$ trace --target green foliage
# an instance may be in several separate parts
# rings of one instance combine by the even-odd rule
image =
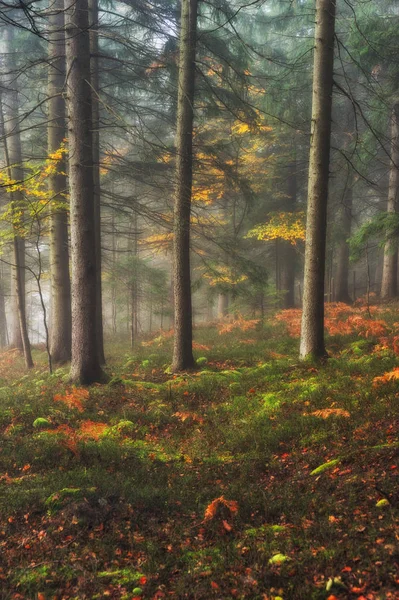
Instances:
[[[40,417],[39,417],[33,421],[33,427],[38,428],[46,427],[50,426],[50,421],[47,419]]]
[[[335,459],[324,463],[312,471],[310,474],[314,476],[315,475],[319,475],[333,468],[339,464],[340,463],[340,459]]]
[[[206,364],[207,364],[208,360],[206,357],[200,357],[196,359],[196,363],[198,366],[202,366]]]
[[[363,224],[350,239],[350,244],[351,260],[356,261],[361,258],[371,241],[379,238],[382,247],[387,239],[394,240],[397,238],[399,231],[399,215],[395,213],[379,213],[372,219]],[[381,240],[382,235],[383,239]]]
[[[280,553],[273,555],[269,560],[269,564],[271,565],[275,565],[275,564],[279,565],[291,559],[290,558],[290,557]]]

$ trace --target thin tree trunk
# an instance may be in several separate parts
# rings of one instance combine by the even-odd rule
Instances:
[[[113,273],[111,282],[111,295],[112,327],[112,332],[114,336],[117,334],[117,321],[116,316],[117,314],[116,299],[116,243],[117,245],[115,230],[115,214],[112,210],[112,257]]]
[[[133,255],[133,278],[131,284],[131,347],[133,348],[136,343],[138,335],[138,262],[138,215],[136,210],[134,211],[133,226],[133,237],[131,257]]]
[[[104,376],[99,360],[96,317],[97,303],[96,283],[97,285],[95,231],[92,126],[92,113],[90,75],[90,55],[88,5],[87,0],[67,0],[66,17],[67,96],[69,119],[68,125],[69,135],[69,171],[71,227],[72,291],[72,346],[71,379],[81,384],[88,384],[102,380]]]
[[[10,347],[17,349],[23,353],[23,347],[20,324],[19,316],[18,312],[12,310],[10,329],[11,336],[10,343]],[[11,273],[10,290],[11,304],[14,308],[17,303],[16,280],[16,268],[14,260],[14,247],[10,252],[10,261],[12,265],[10,275]],[[24,253],[23,249],[24,245],[23,240],[19,239],[22,247],[18,257],[23,261]],[[25,287],[25,281],[24,283],[24,289]]]
[[[28,334],[28,330],[26,316],[26,307],[25,298],[22,279],[21,275],[22,271],[20,267],[20,246],[18,237],[14,236],[13,244],[14,252],[14,263],[16,267],[15,272],[15,279],[16,293],[17,307],[21,332],[23,351],[26,367],[29,369],[34,366],[31,353],[31,349]]]
[[[174,210],[174,290],[175,312],[175,331],[172,370],[178,371],[193,367],[195,363],[192,350],[192,312],[190,266],[190,223],[192,188],[192,153],[193,133],[195,77],[196,32],[197,20],[197,0],[182,0],[179,69],[178,104],[176,145],[177,155],[176,178],[176,190]]]
[[[398,213],[399,181],[399,103],[396,103],[393,108],[391,119],[391,160],[387,206],[387,213]],[[398,268],[398,252],[397,239],[388,239],[385,244],[383,270],[381,288],[381,299],[386,300],[394,298],[398,295],[397,268]]]
[[[23,212],[23,208],[22,204],[23,198],[21,193],[17,191],[10,192],[11,200],[11,210],[14,221],[13,226],[14,231],[13,240],[13,268],[15,296],[19,324],[19,328],[22,344],[22,349],[24,356],[26,367],[29,369],[34,366],[31,353],[31,348],[28,335],[28,330],[26,316],[25,287],[25,268],[21,269],[21,239],[18,235],[18,223],[16,222],[15,211]],[[0,111],[1,133],[4,143],[5,160],[9,179],[16,181],[22,181],[21,164],[14,166],[11,160],[8,143],[11,138],[7,138],[7,131],[5,125],[5,119],[2,104],[0,100]],[[22,248],[24,251],[24,244]]]
[[[222,319],[228,315],[229,311],[229,297],[227,293],[223,293],[221,292],[218,297],[218,319]]]
[[[4,55],[4,66],[5,74],[2,79],[3,90],[3,125],[5,134],[4,142],[8,156],[7,164],[11,174],[11,178],[17,181],[23,181],[22,154],[21,141],[19,127],[19,116],[18,112],[19,102],[19,96],[16,84],[16,76],[15,53],[13,49],[14,31],[12,27],[6,27],[3,31]],[[24,238],[17,236],[18,254],[19,262],[15,264],[15,254],[13,261],[14,265],[11,270],[11,295],[14,306],[18,303],[16,282],[18,277],[20,283],[22,296],[19,300],[22,304],[22,309],[25,313],[25,242]],[[11,347],[16,348],[23,351],[23,342],[20,324],[20,317],[16,314],[12,322],[11,339]],[[15,202],[22,200],[22,192],[17,191],[12,194]],[[15,273],[19,268],[20,274]]]
[[[89,0],[90,20],[90,43],[91,65],[91,85],[92,107],[92,129],[93,151],[94,206],[95,224],[95,237],[96,259],[97,262],[96,273],[97,280],[96,285],[97,301],[96,316],[97,340],[99,360],[101,364],[105,364],[103,332],[102,297],[102,288],[101,271],[102,267],[101,246],[101,199],[100,176],[99,111],[99,62],[98,55],[99,51],[98,34],[98,0]]]
[[[5,348],[8,344],[8,332],[7,328],[6,305],[6,301],[5,303],[6,295],[4,289],[4,275],[3,270],[4,269],[0,268],[0,348]]]
[[[331,126],[335,16],[335,0],[316,0],[316,16],[312,108],[312,124],[308,188],[308,211],[307,215],[302,324],[300,346],[300,358],[304,359],[310,357],[318,358],[326,355],[324,340],[324,291],[328,188]]]
[[[50,261],[51,295],[52,300],[50,348],[51,358],[54,363],[63,363],[69,361],[71,357],[71,288],[69,268],[68,229],[68,212],[58,204],[66,202],[64,196],[67,186],[66,176],[63,171],[67,168],[63,159],[57,167],[57,172],[49,176],[49,187],[58,206],[52,209],[50,231]],[[54,0],[49,17],[50,30],[49,39],[48,114],[48,151],[49,155],[58,151],[62,145],[66,134],[65,105],[63,94],[65,82],[65,59],[64,8],[64,0]]]
[[[279,245],[280,249],[280,287],[282,303],[282,307],[285,309],[293,308],[295,304],[294,292],[295,278],[295,250],[292,244],[287,241],[282,240]],[[288,168],[287,187],[287,200],[285,208],[289,213],[295,211],[297,190],[297,179],[296,175],[297,169],[296,160],[290,164]]]
[[[351,234],[352,211],[353,197],[353,172],[351,166],[347,165],[350,170],[349,175],[347,179],[343,202],[340,208],[338,220],[339,225],[336,254],[337,265],[336,270],[336,292],[335,301],[350,304],[352,303],[349,290],[349,262],[350,254],[348,240]]]

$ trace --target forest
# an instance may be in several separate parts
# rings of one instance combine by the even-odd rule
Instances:
[[[0,600],[399,600],[399,4],[393,0],[0,0]]]

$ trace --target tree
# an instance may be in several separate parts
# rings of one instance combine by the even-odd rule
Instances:
[[[391,143],[390,164],[388,194],[387,207],[387,213],[398,213],[399,187],[399,102],[395,102],[391,116]],[[391,299],[397,296],[398,290],[397,274],[398,262],[398,254],[397,239],[391,237],[385,243],[382,281],[381,288],[381,299],[386,300]]]
[[[285,309],[293,308],[295,304],[295,263],[296,255],[294,247],[290,242],[285,240],[281,243],[280,254],[281,265],[280,270],[280,288],[282,295],[282,307]],[[287,199],[285,203],[285,208],[289,211],[294,212],[296,207],[297,187],[297,170],[296,159],[288,165],[287,182]]]
[[[2,103],[4,134],[4,145],[6,157],[6,163],[10,178],[16,181],[23,181],[22,154],[19,120],[19,97],[16,79],[16,52],[14,47],[14,31],[12,27],[8,27],[3,30],[4,53],[5,57],[3,78],[4,90]],[[16,235],[16,239],[13,243],[13,264],[11,274],[11,296],[20,306],[25,315],[25,242],[23,237]],[[11,346],[23,351],[24,347],[21,330],[20,316],[14,313],[12,323]],[[21,192],[13,192],[13,202],[22,202],[23,198]],[[21,289],[19,300],[17,286]]]
[[[18,92],[14,78],[16,69],[15,54],[13,47],[14,36],[12,28],[7,28],[4,32],[4,38],[7,58],[5,68],[7,74],[6,83],[6,94],[5,111],[1,106],[2,135],[4,142],[5,161],[9,179],[16,182],[22,182],[24,177],[22,163],[22,154],[18,108],[19,104]],[[13,246],[12,287],[14,291],[17,308],[17,317],[14,321],[13,338],[13,345],[23,350],[25,361],[27,368],[33,368],[33,363],[29,339],[26,315],[25,282],[25,245],[23,235],[19,235],[19,227],[23,228],[24,208],[24,201],[23,194],[18,190],[12,190],[11,195],[11,211],[13,215]]]
[[[174,285],[175,331],[172,369],[178,371],[193,367],[195,363],[192,350],[192,311],[190,265],[190,221],[192,190],[193,168],[192,160],[193,156],[193,132],[195,77],[196,31],[197,23],[197,0],[182,0],[179,67],[177,124],[176,145],[176,186],[174,210],[174,267],[173,271]]]
[[[68,0],[66,8],[66,25],[67,93],[69,144],[69,172],[70,194],[71,231],[72,287],[72,348],[71,379],[82,384],[89,384],[102,379],[103,375],[98,356],[96,317],[97,303],[96,281],[97,283],[96,262],[93,161],[91,85],[90,83],[90,50],[88,4],[87,0]]]
[[[23,198],[20,190],[14,190],[11,186],[11,206],[13,234],[12,238],[13,246],[13,280],[15,287],[15,297],[17,308],[17,320],[19,327],[22,346],[26,367],[29,369],[34,366],[28,334],[26,315],[26,308],[24,284],[24,270],[21,265],[21,249],[23,237],[19,233],[18,228],[22,226],[23,214]],[[15,154],[10,155],[7,139],[7,133],[1,99],[0,102],[1,137],[4,139],[4,150],[6,166],[8,173],[8,178],[10,182],[17,182],[22,180],[21,166],[12,162],[12,157],[15,158]],[[15,146],[11,144],[13,153],[15,151]]]
[[[89,0],[90,20],[91,83],[92,109],[93,162],[94,196],[95,232],[96,256],[96,273],[97,277],[96,286],[97,299],[96,308],[97,343],[99,359],[101,364],[105,363],[103,335],[102,298],[101,264],[102,266],[101,249],[101,207],[100,166],[99,109],[99,60],[98,56],[99,52],[98,33],[98,0]]]
[[[63,363],[71,359],[71,289],[69,269],[68,228],[68,213],[65,206],[65,198],[67,186],[64,159],[55,172],[49,176],[49,188],[53,195],[53,206],[51,214],[50,237],[50,268],[52,305],[51,328],[51,339],[50,343],[52,360],[56,363]],[[48,86],[48,152],[49,156],[56,154],[63,144],[66,136],[65,103],[63,92],[65,81],[65,40],[64,27],[63,0],[54,0],[49,17],[49,63]]]
[[[308,185],[308,192],[304,279],[303,309],[300,348],[300,356],[303,360],[309,357],[319,358],[326,355],[324,340],[324,290],[328,188],[330,148],[333,74],[335,22],[335,0],[316,0],[316,16],[314,62],[312,97],[312,123]]]

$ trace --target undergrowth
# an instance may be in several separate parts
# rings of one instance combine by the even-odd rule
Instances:
[[[36,350],[37,369],[27,376],[15,351],[0,356],[0,552],[0,598],[43,599],[157,598],[287,600],[399,599],[399,497],[398,493],[399,451],[398,364],[395,309],[374,308],[370,316],[361,308],[344,310],[340,304],[327,314],[329,359],[323,365],[298,362],[297,311],[286,312],[266,322],[239,319],[222,325],[195,329],[195,352],[199,364],[197,370],[173,376],[169,371],[172,336],[166,332],[151,336],[132,351],[112,343],[108,345],[110,383],[85,389],[70,386],[66,367],[46,375],[44,354]]]

